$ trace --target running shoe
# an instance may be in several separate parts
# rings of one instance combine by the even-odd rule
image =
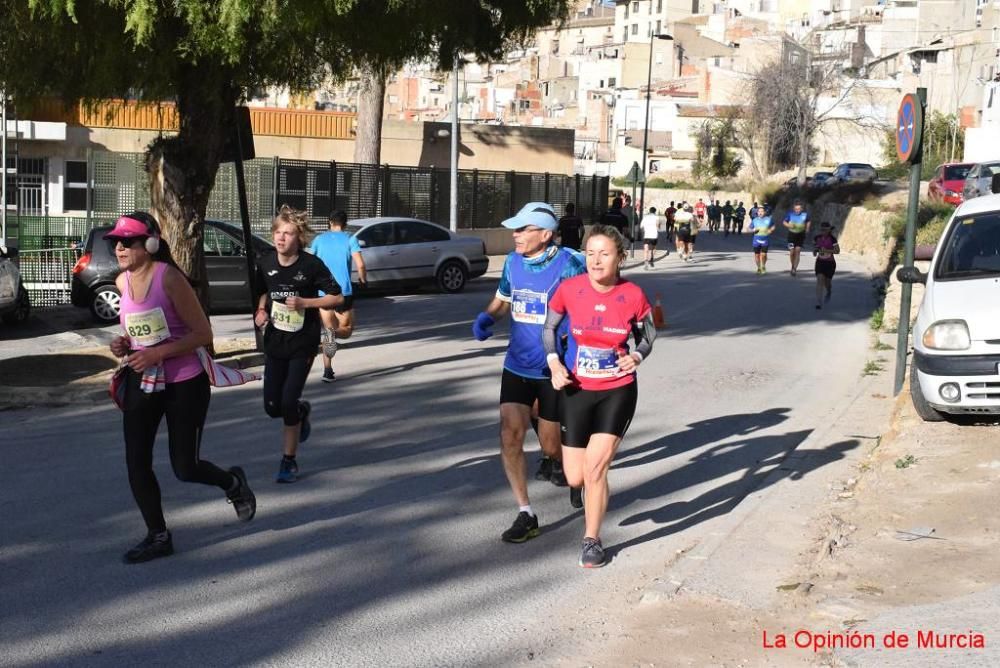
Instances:
[[[816,304],[815,307],[816,310],[821,310],[822,308],[823,307],[819,304]]]
[[[761,267],[761,273],[762,275],[766,275],[766,267]]]
[[[570,487],[570,502],[572,507],[578,509],[583,508],[582,488]]]
[[[606,561],[605,553],[600,540],[588,537],[583,539],[581,556],[579,562],[580,566],[586,568],[599,568],[605,565]]]
[[[300,422],[300,443],[304,443],[309,437],[311,433],[311,424],[309,418],[311,410],[311,404],[307,401],[300,401],[302,416]]]
[[[336,340],[335,330],[331,328],[322,328],[321,333],[321,341],[322,351],[324,355],[331,358],[336,354],[338,347]]]
[[[299,471],[296,460],[283,457],[280,464],[278,473],[275,480],[279,483],[292,483],[297,481]]]
[[[325,368],[322,377],[322,381],[326,383],[331,383],[335,381],[335,374],[332,368]]]
[[[560,487],[564,487],[568,485],[561,461],[552,460],[552,465],[551,474],[549,481],[554,485]]]
[[[236,478],[237,486],[234,490],[226,492],[228,502],[233,505],[239,520],[246,522],[251,520],[255,516],[256,506],[255,496],[248,484],[245,473],[241,467],[236,466],[229,469],[229,472]]]
[[[523,543],[532,538],[537,537],[540,533],[537,516],[530,515],[524,511],[520,511],[510,528],[501,534],[501,538],[504,542],[513,543]]]
[[[546,481],[551,479],[553,467],[553,460],[546,456],[543,456],[539,462],[539,466],[535,474],[535,479],[541,481]]]
[[[168,530],[161,533],[150,532],[140,543],[126,552],[123,556],[123,562],[130,564],[146,562],[157,558],[169,556],[173,554],[172,536]]]

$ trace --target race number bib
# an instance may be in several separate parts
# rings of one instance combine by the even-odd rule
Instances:
[[[616,377],[620,372],[617,362],[618,358],[617,350],[613,348],[596,348],[583,346],[578,349],[576,369],[576,375],[580,377],[599,379],[604,378]]]
[[[157,307],[147,311],[127,314],[125,320],[125,329],[134,346],[151,347],[169,338],[170,331],[162,308]]]
[[[304,311],[300,311],[290,308],[284,304],[277,302],[272,302],[271,315],[271,322],[276,329],[286,332],[293,333],[302,330],[304,323]]]
[[[547,312],[547,294],[528,290],[513,290],[512,297],[511,313],[514,320],[521,323],[541,325],[545,323]]]

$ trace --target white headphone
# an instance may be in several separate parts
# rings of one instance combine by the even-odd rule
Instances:
[[[147,228],[148,235],[144,242],[144,249],[151,255],[156,254],[160,248],[160,234],[157,222],[150,214],[143,212],[136,212],[125,216],[140,222]]]

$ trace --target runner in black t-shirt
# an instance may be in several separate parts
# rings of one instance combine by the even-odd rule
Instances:
[[[558,222],[558,232],[560,239],[560,246],[574,250],[580,250],[584,231],[584,225],[583,221],[575,212],[575,206],[572,202],[565,205],[565,215]]]
[[[310,432],[310,402],[300,400],[304,385],[319,345],[321,324],[318,308],[335,308],[343,303],[341,289],[322,260],[304,251],[310,235],[307,214],[283,205],[271,224],[275,251],[262,256],[258,263],[255,289],[259,297],[255,320],[256,326],[264,328],[265,373],[264,378],[264,403],[267,414],[273,418],[282,418],[284,423],[283,455],[276,481],[286,483],[297,480],[298,466],[295,458],[299,442],[307,439]],[[318,296],[320,290],[326,294],[322,297]]]

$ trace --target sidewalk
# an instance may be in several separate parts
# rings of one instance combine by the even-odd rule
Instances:
[[[718,525],[709,540],[672,559],[663,577],[642,592],[635,627],[628,641],[611,647],[594,665],[658,665],[668,655],[671,665],[997,666],[1000,662],[1000,463],[995,420],[984,424],[924,423],[914,413],[907,388],[894,400],[890,400],[892,376],[889,370],[861,381],[855,401],[789,456],[762,491],[750,495]],[[823,449],[854,439],[864,442],[839,462],[816,467],[809,460],[824,458]],[[908,634],[909,648],[885,647],[888,633]],[[873,647],[848,650],[850,638],[865,640],[870,635]],[[796,648],[796,641],[817,643],[819,647]],[[845,648],[832,650],[828,646],[839,641]]]

